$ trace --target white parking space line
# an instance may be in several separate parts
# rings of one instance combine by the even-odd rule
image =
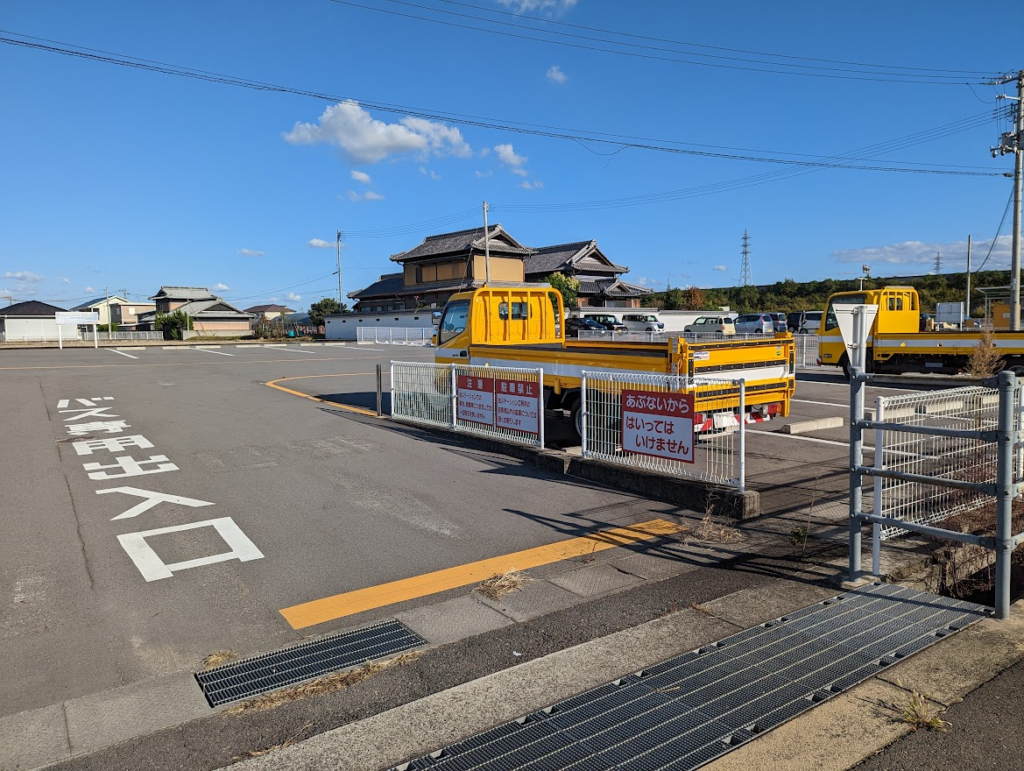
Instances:
[[[207,348],[191,348],[194,350],[212,354],[228,356],[233,356],[236,354],[222,352],[215,350],[211,350]]]
[[[111,352],[134,359],[138,359],[138,356],[133,355],[123,352],[119,350],[108,348]]]
[[[844,407],[849,409],[849,404],[833,403],[809,400],[792,398],[790,402],[816,405],[838,407]]]
[[[747,436],[764,436],[794,440],[805,441],[841,447],[849,449],[849,443],[837,441],[797,435],[784,434],[771,431],[750,431]],[[871,446],[865,443],[865,451],[872,450]]]
[[[292,348],[284,348],[279,350],[278,348],[279,352],[298,353],[307,354],[320,355],[321,352],[296,349]]]

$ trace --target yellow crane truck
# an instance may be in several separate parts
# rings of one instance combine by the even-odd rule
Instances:
[[[562,295],[546,284],[493,284],[452,295],[445,306],[434,338],[436,363],[543,369],[544,409],[569,411],[576,431],[580,432],[582,371],[605,371],[667,374],[692,378],[745,379],[746,422],[788,416],[795,387],[795,354],[792,336],[785,332],[760,340],[734,340],[691,342],[672,336],[653,342],[641,342],[566,338]],[[698,383],[689,387],[695,397],[695,433],[738,424],[739,389]]]
[[[965,369],[969,357],[983,335],[982,329],[968,329],[922,331],[920,302],[916,288],[905,286],[890,286],[886,288],[836,293],[830,296],[819,332],[818,364],[842,367],[845,374],[850,376],[850,364],[834,308],[836,304],[877,305],[878,311],[868,335],[867,367],[870,372],[895,374],[908,373],[936,373],[955,374]],[[1004,367],[1024,375],[1024,332],[1012,332],[1008,330],[996,330],[992,332],[994,344],[1001,355]]]

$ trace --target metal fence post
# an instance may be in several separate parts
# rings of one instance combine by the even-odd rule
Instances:
[[[859,577],[862,569],[861,562],[861,521],[859,517],[862,507],[861,473],[857,470],[863,461],[863,432],[859,424],[863,418],[864,396],[864,381],[860,369],[852,368],[850,412],[850,474],[849,547],[849,580],[854,581]]]
[[[745,459],[746,437],[746,411],[745,388],[745,379],[739,379],[739,421],[738,454],[738,488],[740,492],[745,492]]]
[[[588,454],[587,429],[587,372],[582,372],[580,404],[581,436],[581,456],[586,458]]]
[[[450,413],[451,426],[453,430],[457,430],[457,384],[456,363],[450,365]]]
[[[872,575],[880,576],[881,525],[877,522],[872,522]],[[874,466],[877,469],[884,469],[884,429],[875,429]],[[882,516],[882,498],[883,492],[882,488],[883,480],[881,476],[876,476],[873,481],[873,513],[878,516]],[[880,422],[884,421],[884,398],[879,395],[876,399],[875,421]]]
[[[396,381],[395,374],[395,363],[391,361],[390,368],[390,378],[391,408],[392,417],[394,416],[396,401],[396,392],[395,385]]]
[[[538,368],[537,372],[538,376],[538,410],[539,432],[539,445],[540,449],[544,449],[545,445],[545,421],[543,377],[543,368]]]
[[[376,396],[377,416],[382,417],[382,366],[379,362],[376,366]]]
[[[1014,495],[1014,454],[1016,433],[1014,429],[1014,398],[1017,388],[1016,377],[1012,372],[1004,371],[998,376],[999,400],[999,411],[997,455],[995,571],[995,616],[999,619],[1009,618],[1011,577],[1011,560],[1013,548],[1012,519],[1012,503]]]

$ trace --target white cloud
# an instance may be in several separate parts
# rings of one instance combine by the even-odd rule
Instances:
[[[46,279],[45,277],[30,271],[5,271],[3,275],[3,279],[10,279],[22,282],[40,282]]]
[[[70,284],[71,282],[69,278],[67,277],[60,277],[60,281],[65,284]]]
[[[218,283],[211,288],[215,291],[230,291],[230,287],[223,283]]]
[[[350,201],[355,202],[363,200],[374,201],[385,200],[383,195],[373,191],[368,191],[361,194],[353,190],[348,190],[346,196]]]
[[[510,8],[517,13],[525,13],[539,11],[549,15],[565,12],[572,8],[577,4],[578,0],[496,0],[499,4],[505,7]]]
[[[547,79],[552,82],[558,84],[565,84],[569,77],[561,70],[559,65],[553,65],[547,70],[546,75]]]
[[[493,170],[489,170],[485,172],[479,171],[475,171],[474,173],[477,178],[485,178],[489,177],[493,175]]]
[[[90,286],[86,286],[84,289],[85,292],[91,294],[96,292],[95,288]]]
[[[286,300],[293,302],[298,302],[302,300],[302,296],[293,292],[288,292],[285,297]]]
[[[511,171],[514,174],[522,177],[526,177],[529,175],[528,171],[522,168],[512,168]]]
[[[543,182],[538,180],[524,180],[520,185],[521,189],[530,190],[543,188]]]
[[[725,265],[717,265],[713,267],[713,270],[717,272],[727,272],[729,268]]]
[[[297,122],[291,131],[282,135],[291,144],[309,144],[326,143],[338,146],[353,160],[360,163],[375,163],[390,155],[418,152],[423,155],[468,157],[473,153],[457,128],[420,118],[408,117],[391,124],[375,119],[355,101],[349,100],[327,107],[316,124]]]
[[[265,255],[265,252],[256,250],[251,250],[246,248],[238,249],[238,254],[243,256],[252,257],[261,257]]]
[[[966,268],[967,241],[963,240],[948,242],[925,242],[913,240],[888,245],[839,250],[834,251],[831,256],[840,263],[870,264],[876,274],[881,266],[906,266],[930,270],[934,267],[936,253],[940,253],[943,272],[956,268],[962,270]],[[1011,252],[1011,235],[998,237],[994,245],[992,239],[972,242],[972,269],[977,269],[991,248],[992,252],[985,269],[1005,269],[1010,266]]]
[[[370,184],[372,180],[371,179],[370,175],[364,172],[356,170],[353,170],[350,172],[352,180],[359,182],[363,184]]]
[[[490,148],[488,147],[483,147],[479,150],[478,155],[482,158],[488,156],[490,152]]]
[[[308,246],[314,248],[336,248],[336,242],[331,242],[327,241],[317,238],[313,238],[308,242]]]
[[[521,168],[528,160],[529,157],[515,153],[513,146],[510,142],[506,144],[500,144],[494,147],[494,150],[497,154],[500,161],[511,168],[516,169]]]
[[[420,173],[426,176],[435,181],[442,179],[443,178],[432,170],[428,170],[425,166],[420,166],[419,169]]]

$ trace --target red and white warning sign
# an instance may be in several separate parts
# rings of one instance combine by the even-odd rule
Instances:
[[[622,430],[622,446],[625,451],[689,463],[694,463],[693,444],[694,431],[693,427],[694,399],[692,394],[662,393],[628,390],[623,390],[621,396]]]
[[[495,383],[495,418],[497,427],[512,429],[539,435],[540,405],[539,383],[497,379]]]
[[[457,377],[457,418],[461,420],[485,425],[490,427],[494,427],[494,380],[490,378],[481,378],[473,376],[461,376]]]
[[[457,418],[461,420],[493,428],[503,428],[539,435],[541,414],[540,399],[540,386],[538,382],[528,382],[460,375],[457,379]]]

